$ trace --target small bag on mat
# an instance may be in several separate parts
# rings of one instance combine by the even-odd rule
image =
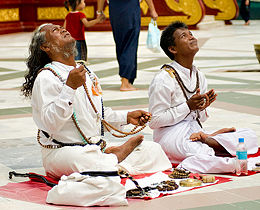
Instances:
[[[95,177],[86,175],[82,175],[79,173],[74,173],[68,176],[62,176],[58,184],[51,189],[48,193],[46,201],[48,203],[64,205],[87,206],[117,206],[128,205],[126,198],[126,192],[125,187],[121,184],[121,180],[119,176],[113,177],[105,177],[99,176]]]
[[[157,22],[154,20],[152,18],[150,24],[149,22],[148,31],[146,44],[148,49],[152,50],[154,52],[160,52],[160,31],[157,26]]]

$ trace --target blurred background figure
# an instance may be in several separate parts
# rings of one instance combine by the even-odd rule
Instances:
[[[132,85],[136,77],[137,69],[137,56],[138,42],[141,24],[141,17],[140,0],[109,0],[109,12],[110,22],[112,27],[113,35],[115,41],[117,58],[119,65],[119,74],[121,78],[121,84],[120,91],[129,91],[138,90]],[[156,11],[152,0],[145,0],[148,5],[150,12],[151,17],[155,20],[157,19],[158,15]],[[98,16],[103,15],[103,11],[104,5],[105,0],[98,0],[98,8],[97,12]]]
[[[240,6],[240,14],[242,18],[245,22],[244,26],[245,25],[249,25],[250,23],[250,0],[242,0]]]
[[[104,15],[99,15],[96,19],[89,21],[87,20],[86,15],[82,12],[81,12],[85,7],[85,0],[67,0],[64,2],[65,8],[69,11],[70,11],[67,15],[65,19],[64,26],[65,29],[69,31],[72,36],[76,41],[77,54],[75,58],[75,60],[83,60],[87,61],[87,46],[86,44],[84,32],[85,32],[85,27],[90,27],[98,23],[100,23],[104,21],[105,17]]]

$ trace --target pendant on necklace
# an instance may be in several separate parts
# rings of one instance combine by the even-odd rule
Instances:
[[[102,90],[100,85],[96,77],[95,77],[92,82],[92,89],[91,87],[93,95],[98,96],[102,94]]]

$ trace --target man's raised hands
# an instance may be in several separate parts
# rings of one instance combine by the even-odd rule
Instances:
[[[85,76],[86,71],[83,65],[81,65],[81,66],[70,71],[69,75],[67,79],[66,84],[67,85],[73,89],[76,89],[81,86],[86,82],[86,74]]]
[[[212,89],[206,93],[204,94],[200,94],[200,90],[199,87],[196,91],[196,94],[191,97],[187,102],[187,104],[189,107],[191,111],[197,110],[201,110],[201,111],[208,107],[211,103],[213,103],[216,99],[217,94],[215,93],[214,89]]]

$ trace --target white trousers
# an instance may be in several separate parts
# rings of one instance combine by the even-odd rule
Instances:
[[[93,145],[88,145],[83,147],[79,146],[68,147],[64,147],[57,149],[42,149],[42,155],[43,165],[45,169],[47,175],[54,178],[59,178],[63,175],[68,176],[74,172],[93,171],[111,171],[116,170],[118,165],[128,170],[130,174],[136,174],[149,173],[167,170],[167,169],[171,168],[171,164],[160,145],[154,142],[142,142],[125,160],[118,164],[118,161],[116,155],[103,153],[100,151],[100,147]]]
[[[235,168],[234,163],[234,158],[220,157],[215,156],[214,150],[206,144],[198,141],[191,141],[189,138],[191,134],[200,131],[207,132],[202,130],[198,125],[197,121],[182,121],[176,125],[158,130],[156,132],[155,137],[155,141],[159,143],[162,147],[165,152],[172,163],[179,163],[179,168],[182,167],[193,172],[200,173],[215,173],[234,172]],[[236,147],[238,143],[238,138],[244,138],[248,150],[248,154],[255,154],[258,150],[257,136],[256,136],[255,132],[250,129],[237,129],[236,132],[225,133],[214,136],[213,138],[221,144],[233,157],[236,153]]]

